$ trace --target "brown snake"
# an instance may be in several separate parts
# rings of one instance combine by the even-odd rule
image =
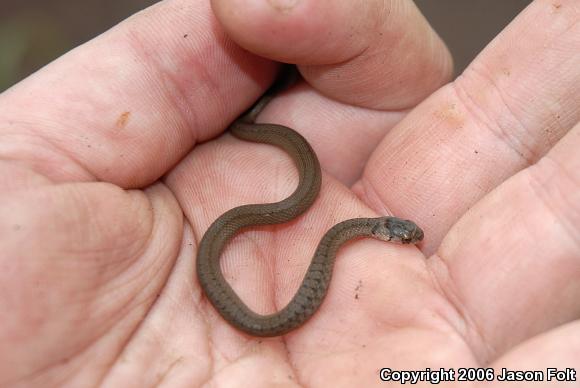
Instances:
[[[230,132],[239,139],[255,142],[276,145],[288,153],[294,161],[299,173],[299,182],[295,191],[287,198],[277,203],[245,205],[229,210],[215,220],[204,235],[200,243],[197,258],[197,273],[199,281],[208,299],[225,320],[240,330],[255,336],[266,337],[282,335],[300,326],[310,318],[321,304],[327,292],[331,278],[335,257],[340,246],[348,240],[358,237],[371,237],[386,241],[399,242],[405,244],[419,242],[423,237],[423,232],[414,222],[393,217],[361,218],[346,220],[332,227],[321,239],[299,289],[286,307],[276,313],[268,315],[260,315],[249,309],[233,290],[224,278],[220,268],[220,256],[228,241],[242,229],[253,226],[285,223],[297,217],[310,207],[318,195],[321,184],[321,169],[315,153],[306,140],[299,134],[288,127],[272,124],[255,124],[255,118],[272,97],[272,93],[266,93],[249,112],[234,122],[230,127]]]

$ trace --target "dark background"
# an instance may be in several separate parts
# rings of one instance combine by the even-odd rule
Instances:
[[[0,92],[72,48],[90,39],[116,24],[131,14],[156,2],[151,0],[0,0]],[[454,57],[456,74],[460,73],[485,45],[523,9],[532,0],[415,0],[418,6],[448,45]]]

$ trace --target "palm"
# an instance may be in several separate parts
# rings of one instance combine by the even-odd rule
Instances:
[[[450,64],[436,55],[442,47],[398,47],[412,53],[408,63],[391,58],[391,86],[377,70],[375,84],[338,82],[325,76],[329,66],[302,66],[308,82],[296,86],[270,104],[259,121],[282,123],[299,130],[314,145],[325,171],[321,193],[313,207],[299,219],[278,227],[256,228],[233,239],[222,258],[222,268],[235,290],[256,312],[272,312],[284,306],[294,292],[323,232],[342,219],[388,212],[415,220],[427,233],[421,250],[368,240],[350,243],[340,251],[329,293],[319,312],[303,327],[281,338],[255,340],[232,329],[205,300],[195,279],[194,264],[197,242],[215,217],[239,204],[269,202],[284,198],[296,187],[296,173],[288,156],[274,147],[242,142],[228,135],[194,146],[219,134],[261,91],[276,70],[273,64],[225,43],[209,16],[197,28],[215,35],[187,34],[194,44],[175,45],[175,31],[191,23],[187,16],[212,14],[205,3],[187,7],[178,1],[161,4],[133,20],[133,29],[164,15],[162,33],[139,36],[148,46],[92,66],[93,59],[121,35],[115,30],[73,53],[0,97],[0,119],[3,123],[3,159],[19,162],[3,169],[2,220],[0,309],[5,317],[0,326],[0,371],[0,384],[43,385],[102,381],[111,385],[168,383],[198,385],[207,382],[295,382],[315,386],[336,382],[345,386],[378,383],[379,368],[410,369],[490,365],[517,369],[576,364],[578,324],[556,327],[579,316],[578,209],[579,133],[578,68],[568,60],[578,49],[577,6],[572,1],[555,10],[540,2],[533,5],[458,80],[437,92],[402,119],[404,109],[419,101],[445,79]],[[236,40],[268,57],[302,63],[292,45],[255,46],[251,28],[243,31],[216,0],[215,10]],[[365,54],[352,59],[353,67],[321,50],[311,54],[314,62],[341,63],[334,70],[356,81],[356,68],[380,67],[380,44],[369,42]],[[540,12],[553,11],[550,28],[532,32],[524,44],[508,47]],[[208,54],[194,74],[209,74],[216,65],[230,76],[192,80],[188,67],[201,48]],[[130,68],[158,48],[168,49],[150,65],[146,83],[142,78],[143,67]],[[119,92],[110,77],[118,72],[118,60],[130,79]],[[409,35],[419,38],[431,33],[421,25]],[[413,88],[396,87],[398,78],[419,85]],[[429,79],[421,79],[426,67],[432,70]],[[544,77],[560,70],[562,77]],[[159,92],[164,81],[172,85]]]

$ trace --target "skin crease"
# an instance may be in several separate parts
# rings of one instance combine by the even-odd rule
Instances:
[[[254,386],[379,386],[377,371],[383,367],[408,370],[463,366],[526,369],[576,367],[580,348],[580,242],[580,154],[579,2],[536,0],[491,43],[459,78],[444,86],[451,71],[449,55],[408,1],[366,1],[365,12],[352,11],[363,2],[300,0],[283,12],[268,1],[199,1],[162,1],[63,57],[0,95],[0,314],[0,386],[237,386],[251,380]],[[307,80],[272,101],[257,120],[296,128],[312,145],[322,162],[322,191],[310,211],[289,224],[247,231],[233,240],[222,257],[224,276],[250,308],[269,314],[285,304],[296,290],[320,236],[331,226],[347,218],[392,214],[414,220],[425,229],[426,239],[419,249],[366,239],[348,244],[339,252],[328,296],[318,313],[304,327],[278,339],[257,340],[232,329],[206,301],[195,278],[195,253],[199,239],[215,217],[238,205],[282,200],[296,187],[297,175],[289,156],[272,146],[245,143],[221,132],[262,93],[274,77],[278,66],[269,60],[283,58],[298,65]]]

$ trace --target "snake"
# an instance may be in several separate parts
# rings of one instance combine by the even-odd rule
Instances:
[[[311,207],[318,195],[321,187],[321,167],[315,152],[305,138],[293,129],[283,125],[255,123],[257,116],[273,97],[277,86],[264,94],[253,107],[230,125],[229,132],[237,138],[246,141],[277,146],[290,155],[298,171],[299,183],[293,193],[283,200],[275,203],[242,205],[227,211],[216,219],[209,227],[199,243],[196,266],[198,280],[204,293],[217,312],[234,327],[250,335],[258,337],[269,337],[280,336],[298,328],[313,316],[322,303],[328,291],[336,256],[340,247],[351,239],[365,237],[405,244],[413,244],[423,240],[424,232],[414,222],[390,216],[371,218],[354,218],[336,224],[325,233],[318,245],[298,290],[285,307],[276,313],[264,315],[252,311],[239,297],[225,279],[220,267],[220,257],[228,242],[242,230],[256,226],[286,223],[298,217]]]

